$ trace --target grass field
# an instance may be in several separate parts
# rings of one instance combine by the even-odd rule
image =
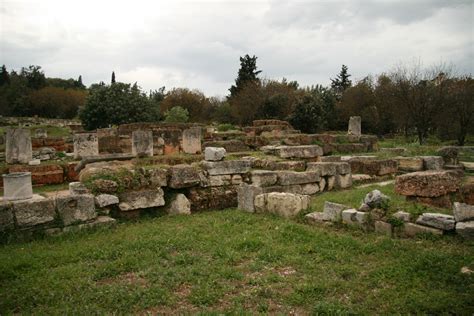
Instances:
[[[193,313],[201,312],[258,313],[398,314],[417,313],[439,314],[446,313],[471,315],[474,311],[474,274],[460,273],[462,267],[474,268],[474,244],[461,241],[454,236],[440,238],[411,240],[393,239],[346,228],[312,226],[267,215],[250,214],[235,210],[198,213],[190,216],[166,216],[143,219],[137,222],[120,223],[117,228],[52,237],[27,243],[18,243],[0,246],[0,314],[20,313],[27,314]]]

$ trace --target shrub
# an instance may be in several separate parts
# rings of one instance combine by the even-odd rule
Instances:
[[[165,112],[165,122],[174,122],[172,123],[179,122],[187,122],[189,118],[189,114],[188,110],[183,108],[179,106],[174,106],[176,107],[173,107],[169,110]]]

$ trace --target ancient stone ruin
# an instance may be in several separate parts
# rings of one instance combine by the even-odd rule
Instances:
[[[32,150],[31,137],[29,129],[15,128],[11,128],[6,130],[6,153],[5,157],[7,163],[12,164],[18,163],[21,164],[26,164],[32,160]]]

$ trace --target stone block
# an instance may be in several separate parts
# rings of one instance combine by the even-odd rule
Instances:
[[[328,220],[326,216],[327,215],[322,212],[311,212],[313,213],[306,214],[305,217],[306,221],[311,224],[316,223],[318,223],[327,222]]]
[[[327,187],[326,185],[328,191],[330,191],[334,189],[336,182],[336,177],[334,176],[328,176],[326,179],[327,183]]]
[[[146,172],[146,176],[148,179],[148,185],[152,187],[166,187],[167,185],[168,170],[163,168],[153,168],[151,169],[147,169]]]
[[[357,136],[361,136],[361,117],[359,116],[353,116],[351,117],[350,117],[348,125],[348,134],[351,135]]]
[[[228,208],[234,208],[238,206],[237,197],[237,190],[238,186],[223,186],[219,187],[211,187],[207,188],[197,187],[190,188],[187,194],[188,199],[191,201],[191,211],[194,212],[206,210],[218,210]]]
[[[358,211],[355,209],[346,209],[341,212],[341,216],[342,222],[349,225],[353,225],[357,224],[356,215]]]
[[[375,221],[374,224],[374,228],[375,232],[381,234],[391,237],[392,235],[392,225],[389,223],[381,221]]]
[[[310,201],[310,197],[306,195],[302,195],[289,193],[271,192],[273,193],[268,193],[257,195],[254,202],[256,212],[267,212],[288,218],[293,217],[309,207]]]
[[[319,172],[310,171],[308,172],[281,171],[280,171],[278,171],[278,183],[281,185],[291,185],[300,184],[315,183],[319,182],[320,178],[320,176]]]
[[[378,160],[371,158],[358,157],[354,157],[349,160],[351,171],[352,173],[373,175],[380,176],[392,174],[397,173],[398,169],[398,165],[397,161],[392,159]]]
[[[95,203],[97,207],[102,208],[113,205],[119,204],[119,199],[117,196],[109,194],[100,194],[95,197]]]
[[[382,208],[389,203],[390,199],[390,198],[382,193],[378,190],[374,190],[370,192],[364,197],[364,204],[368,205],[371,208]]]
[[[430,197],[437,197],[445,195],[452,192],[456,192],[460,188],[462,179],[462,174],[456,171],[425,171],[421,172],[416,172],[403,175],[396,177],[395,190],[399,194],[407,196]]]
[[[323,155],[323,150],[320,146],[316,145],[304,145],[300,146],[279,146],[275,148],[275,150],[278,156],[285,159],[292,158],[315,158]]]
[[[29,199],[33,196],[32,187],[31,172],[13,172],[11,173],[2,175],[3,180],[4,192],[3,200],[7,201],[24,200]]]
[[[132,154],[138,157],[149,157],[153,156],[154,151],[153,146],[153,132],[150,130],[137,130],[132,132]]]
[[[183,141],[182,139],[183,145],[183,150],[185,153],[192,154],[197,154],[201,153],[202,149],[201,139],[202,137],[202,131],[200,127],[193,127],[189,129],[185,129],[183,132]]]
[[[183,164],[179,165],[172,166],[169,170],[169,180],[168,185],[170,188],[177,189],[190,187],[194,186],[199,185],[200,181],[198,170],[193,166]]]
[[[423,156],[419,157],[422,158],[423,162],[423,166],[424,170],[442,170],[444,166],[444,161],[443,157],[439,156]]]
[[[427,234],[442,235],[443,231],[439,229],[429,227],[416,224],[412,223],[405,223],[404,227],[403,234],[404,235],[408,237],[414,237],[419,234]]]
[[[86,194],[90,193],[88,189],[85,186],[85,185],[80,182],[72,182],[70,183],[69,184],[69,191],[70,195],[77,195]]]
[[[317,172],[322,176],[332,176],[336,175],[337,171],[337,164],[329,162],[309,162],[311,163],[307,163],[306,171],[310,171]],[[345,167],[340,167],[341,171]],[[348,166],[350,165],[346,164],[344,164]]]
[[[352,185],[352,178],[351,174],[345,174],[343,175],[339,174],[335,176],[336,185],[337,188],[343,189],[350,188]]]
[[[79,134],[74,134],[73,138],[74,148],[74,159],[80,159],[84,157],[94,156],[98,156],[99,154],[98,142],[98,138],[96,133],[77,133]]]
[[[419,216],[416,222],[418,224],[435,228],[448,231],[449,230],[453,230],[455,227],[455,221],[453,216],[444,214],[436,213],[423,213],[423,214]]]
[[[231,160],[229,161],[218,161],[214,162],[208,161],[202,161],[201,164],[202,168],[210,175],[219,175],[238,174],[242,174],[250,171],[251,165],[251,161],[247,160]]]
[[[276,184],[278,179],[278,173],[273,171],[263,170],[255,170],[250,173],[250,176],[252,184],[257,186],[264,187],[271,186]]]
[[[326,183],[327,183],[325,178],[323,177],[321,177],[319,183],[319,191],[322,192],[326,189]]]
[[[473,221],[474,221],[474,205],[471,205],[463,203],[455,202],[453,206],[453,211],[454,217],[456,222]]]
[[[18,227],[23,228],[39,225],[52,223],[55,219],[56,215],[55,206],[55,201],[51,198],[46,199],[36,200],[31,200],[13,203],[13,208],[16,220]]]
[[[411,214],[407,212],[402,211],[398,211],[392,215],[393,217],[398,219],[404,222],[410,222],[411,218]]]
[[[336,222],[337,222],[341,221],[342,211],[350,208],[346,206],[341,204],[325,201],[323,212],[329,221]]]
[[[203,143],[203,147],[221,147],[225,149],[226,151],[231,153],[234,152],[242,152],[249,151],[250,149],[243,141],[235,139],[230,140],[210,141],[207,141]]]
[[[32,147],[30,131],[29,129],[15,128],[10,128],[6,130],[5,158],[5,161],[10,164],[28,164],[28,162],[32,160]]]
[[[87,229],[91,229],[101,227],[111,227],[117,224],[115,219],[108,216],[98,216],[97,218],[87,223],[76,225],[64,227],[62,231],[65,233],[77,232],[83,230]]]
[[[425,169],[424,168],[423,159],[418,157],[395,157],[397,158],[393,158],[398,162],[398,168],[400,171],[411,172],[421,171]]]
[[[208,161],[219,161],[223,160],[226,155],[226,150],[222,147],[206,147],[204,152],[205,160]]]
[[[65,227],[76,223],[89,221],[96,218],[97,214],[95,208],[94,196],[90,194],[86,194],[82,195],[77,195],[61,196],[56,198],[57,210],[59,215]]]
[[[0,232],[4,232],[5,231],[14,229],[14,222],[13,209],[12,205],[13,204],[1,202],[3,203],[0,203]]]
[[[460,222],[456,223],[456,233],[463,237],[464,239],[469,240],[474,240],[474,221],[469,221],[467,222]]]
[[[263,193],[263,189],[260,187],[253,185],[249,185],[245,183],[241,183],[243,184],[240,184],[237,191],[238,197],[237,196],[238,202],[238,209],[245,210],[243,211],[253,212],[255,211],[254,202],[256,196]]]
[[[184,194],[179,193],[171,200],[167,209],[168,214],[175,215],[183,214],[187,215],[191,214],[191,204],[190,202]]]
[[[130,211],[149,208],[162,206],[165,205],[164,196],[164,192],[160,187],[155,189],[144,190],[136,191],[129,191],[121,193],[119,196],[120,203],[119,204],[119,209],[122,211]]]

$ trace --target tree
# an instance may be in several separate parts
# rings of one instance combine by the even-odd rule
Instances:
[[[34,89],[38,89],[42,88],[46,86],[46,79],[44,74],[40,66],[37,66],[31,65],[27,68],[23,67],[21,70],[20,76],[26,78],[28,88]]]
[[[202,122],[204,123],[210,121],[211,117],[211,106],[209,100],[201,91],[197,90],[192,90],[185,88],[174,88],[165,95],[163,100],[160,106],[161,113],[164,113],[174,107],[179,106],[187,110],[189,115],[189,119],[194,122]]]
[[[115,74],[113,70],[111,77],[111,84],[112,84],[116,83]]]
[[[51,118],[63,118],[70,119],[75,117],[78,113],[78,109],[83,106],[84,106],[87,93],[86,91],[78,89],[67,89],[56,87],[47,87],[40,89],[31,91],[28,96],[28,101],[30,105],[30,115],[36,115]]]
[[[5,65],[3,65],[0,71],[0,86],[2,86],[6,84],[10,84],[10,77]]]
[[[165,122],[175,123],[180,122],[187,122],[189,118],[189,114],[187,110],[187,109],[184,108],[179,106],[174,106],[169,110],[165,112]]]
[[[316,95],[311,93],[305,93],[296,105],[295,109],[289,120],[293,127],[300,130],[305,133],[314,133],[318,131],[322,128],[323,124],[324,115],[323,111],[322,106],[323,101]]]
[[[118,82],[114,84],[108,85],[101,83],[91,85],[85,106],[80,111],[79,116],[85,128],[89,130],[114,125],[136,122],[153,122],[159,120],[159,105],[154,98],[151,98],[140,89],[137,84],[132,85]]]
[[[350,81],[349,78],[351,76],[348,72],[348,68],[346,65],[342,65],[341,71],[340,72],[336,77],[335,79],[330,79],[331,81],[331,87],[334,91],[335,92],[338,99],[339,100],[342,96],[343,92],[352,85],[351,79]]]
[[[238,75],[235,81],[235,85],[231,86],[229,90],[231,94],[230,93],[230,98],[235,97],[240,90],[249,82],[254,82],[259,81],[257,76],[262,71],[258,70],[256,64],[257,58],[255,55],[251,57],[247,54],[243,57],[240,57],[240,68],[238,72]]]
[[[80,89],[84,89],[86,88],[82,81],[82,77],[80,74],[76,82],[76,87]]]

